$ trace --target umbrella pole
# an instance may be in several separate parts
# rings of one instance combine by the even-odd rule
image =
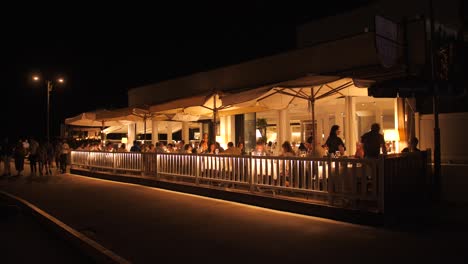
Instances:
[[[100,131],[101,135],[101,140],[103,144],[105,139],[104,136],[104,131],[103,133],[104,127],[104,122],[106,121],[102,120],[101,123],[102,123],[101,128],[101,133]]]
[[[312,97],[311,103],[311,107],[312,121],[312,152],[313,156],[315,154],[317,138],[316,139],[315,118],[315,101]]]
[[[146,141],[146,114],[143,118],[144,126],[144,142],[143,142],[145,145]]]
[[[213,114],[213,134],[212,138],[213,142],[212,140],[213,143],[216,142],[216,135],[217,127],[216,122],[217,116],[216,99],[216,94],[217,96],[216,92],[214,95],[214,99]]]
[[[311,95],[310,100],[311,108],[312,126],[312,155],[315,155],[317,138],[316,139],[315,122],[315,102],[314,89],[315,88],[311,87]]]

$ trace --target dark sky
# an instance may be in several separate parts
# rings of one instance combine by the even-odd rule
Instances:
[[[2,88],[2,135],[45,137],[46,103],[46,82],[34,83],[30,80],[32,73],[39,72],[48,79],[54,80],[59,74],[66,79],[66,84],[56,87],[51,95],[51,136],[59,135],[59,125],[67,117],[101,108],[115,108],[127,106],[127,90],[135,87],[274,54],[295,48],[295,29],[297,25],[325,16],[339,13],[371,1],[337,1],[329,0],[321,4],[298,2],[292,5],[276,4],[269,1],[250,2],[242,5],[235,2],[217,2],[219,5],[179,2],[168,4],[157,3],[152,6],[132,6],[92,7],[88,6],[55,8],[45,12],[31,8],[26,12],[5,17],[0,21],[4,24],[1,66]]]

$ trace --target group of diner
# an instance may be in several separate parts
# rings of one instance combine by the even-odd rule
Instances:
[[[380,153],[387,154],[387,150],[383,135],[380,132],[380,124],[373,123],[370,131],[362,135],[356,146],[356,152],[351,155],[346,153],[346,147],[344,142],[340,137],[341,130],[339,125],[333,125],[330,130],[329,136],[323,145],[315,144],[312,135],[306,141],[300,143],[285,141],[279,147],[277,142],[258,140],[255,147],[251,152],[247,152],[242,141],[236,145],[232,142],[227,142],[227,148],[223,148],[219,142],[209,142],[206,132],[200,142],[190,143],[186,143],[182,140],[172,143],[166,143],[161,141],[156,143],[142,142],[135,140],[129,152],[154,153],[172,153],[195,154],[236,155],[273,156],[325,157],[329,157],[336,158],[340,157],[357,158],[378,158]],[[127,152],[126,143],[116,144],[109,142],[105,145],[98,143],[86,143],[78,147],[76,150],[91,151],[119,152]],[[407,152],[420,151],[417,148],[418,138],[411,138],[408,148],[406,148],[401,152]]]

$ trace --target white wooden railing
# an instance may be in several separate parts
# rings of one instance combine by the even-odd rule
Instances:
[[[411,155],[386,156],[379,159],[332,158],[289,157],[269,156],[248,156],[180,154],[170,153],[125,153],[103,152],[71,151],[71,164],[73,169],[81,169],[139,176],[153,177],[157,180],[189,182],[217,187],[226,187],[254,192],[269,193],[277,195],[321,201],[333,206],[342,206],[356,208],[361,208],[384,212],[384,198],[391,186],[384,182],[385,174],[395,174],[401,164],[412,164],[408,159]],[[425,161],[419,159],[413,159],[423,166]],[[412,172],[422,166],[413,164]],[[398,177],[399,181],[406,181],[402,177]]]

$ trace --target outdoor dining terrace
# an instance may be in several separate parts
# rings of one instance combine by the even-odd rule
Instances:
[[[266,195],[279,199],[290,199],[329,206],[379,213],[389,212],[404,205],[425,203],[429,197],[432,183],[429,161],[430,150],[412,153],[383,155],[378,159],[338,158],[285,157],[277,156],[244,156],[197,154],[112,152],[71,151],[71,165],[73,170],[116,175],[121,175],[196,186],[221,189],[227,192],[244,192],[256,195]]]

